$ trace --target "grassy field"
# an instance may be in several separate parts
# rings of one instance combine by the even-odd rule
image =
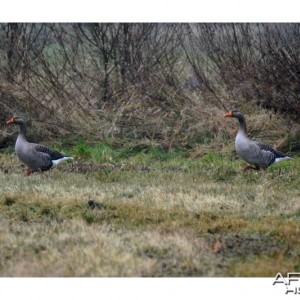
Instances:
[[[242,172],[243,163],[232,154],[223,155],[211,153],[198,159],[191,159],[186,153],[178,152],[168,154],[154,148],[146,152],[139,151],[135,152],[117,151],[105,145],[89,148],[80,144],[69,153],[75,156],[74,163],[67,163],[45,174],[35,174],[30,177],[24,177],[24,168],[13,154],[5,153],[0,156],[0,240],[0,276],[169,276],[194,276],[267,276],[274,277],[277,272],[300,272],[300,223],[300,158],[271,167],[267,172]]]

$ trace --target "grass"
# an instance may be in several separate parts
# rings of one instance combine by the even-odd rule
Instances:
[[[2,188],[0,196],[0,276],[146,276],[150,277],[171,276],[274,276],[279,272],[299,272],[300,212],[299,174],[300,158],[273,166],[266,172],[241,172],[243,162],[230,155],[210,153],[198,159],[190,159],[188,152],[178,151],[168,154],[155,147],[140,151],[115,149],[108,144],[91,147],[81,144],[67,152],[75,157],[75,163],[66,163],[43,175],[35,174],[30,177],[23,177],[23,167],[13,154],[2,154],[1,159],[0,184]],[[97,204],[91,208],[89,200]]]

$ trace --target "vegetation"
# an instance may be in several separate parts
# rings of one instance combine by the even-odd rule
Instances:
[[[1,112],[0,121],[5,121],[11,114],[21,114],[35,130],[34,138],[39,140],[47,138],[57,142],[59,138],[74,146],[79,139],[91,143],[98,143],[105,139],[116,139],[121,143],[150,141],[169,151],[178,148],[191,149],[200,142],[221,148],[224,138],[228,137],[228,132],[224,130],[222,117],[225,109],[238,108],[245,113],[251,113],[255,108],[267,110],[286,119],[286,127],[292,132],[299,131],[299,48],[299,24],[154,24],[150,23],[50,24],[4,24],[0,25],[0,72]],[[0,134],[0,148],[13,143],[8,132],[3,130]]]
[[[187,152],[169,153],[153,148],[146,152],[135,152],[114,150],[105,145],[90,147],[81,145],[71,151],[77,159],[74,163],[63,165],[48,173],[24,177],[22,168],[14,155],[4,154],[1,158],[2,171],[0,175],[2,190],[0,201],[1,220],[0,275],[7,276],[203,276],[275,276],[277,272],[299,271],[299,219],[300,215],[299,196],[299,159],[273,166],[267,173],[242,171],[242,162],[233,157],[210,153],[197,160],[189,158]],[[99,150],[104,154],[100,158]]]
[[[0,276],[272,276],[278,273],[299,272],[299,169],[300,161],[296,154],[300,150],[299,101],[299,24],[104,24],[2,24],[0,28],[0,121],[4,124],[0,128]],[[224,110],[238,108],[247,116],[249,136],[275,146],[293,156],[294,160],[274,165],[265,172],[242,172],[243,162],[235,155],[234,142],[237,126],[236,120],[224,120]],[[3,126],[10,115],[22,115],[27,122],[29,140],[43,143],[73,156],[74,162],[66,162],[48,173],[24,177],[24,167],[12,152],[17,128]]]

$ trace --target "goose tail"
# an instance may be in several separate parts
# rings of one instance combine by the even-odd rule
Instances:
[[[68,160],[73,160],[73,157],[68,156],[64,156],[64,157],[54,160],[52,160],[53,166],[54,167],[56,166],[62,162]]]
[[[288,156],[284,156],[286,157],[279,157],[275,159],[274,163],[276,163],[288,160],[292,160],[294,159]]]

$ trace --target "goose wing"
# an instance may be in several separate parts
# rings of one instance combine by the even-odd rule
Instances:
[[[283,153],[278,150],[277,150],[266,144],[260,142],[254,141],[254,142],[260,149],[260,150],[272,153],[273,154],[275,158],[280,158],[287,157],[287,155]]]
[[[36,152],[37,152],[42,156],[50,158],[51,160],[55,160],[60,159],[66,156],[57,151],[51,149],[45,146],[38,144],[34,144],[34,148]]]
[[[255,142],[256,146],[260,149],[261,154],[260,155],[264,163],[267,163],[267,166],[272,165],[270,164],[276,163],[287,160],[291,160],[292,158],[288,156],[284,153],[277,150],[268,145],[264,144],[260,142]]]

